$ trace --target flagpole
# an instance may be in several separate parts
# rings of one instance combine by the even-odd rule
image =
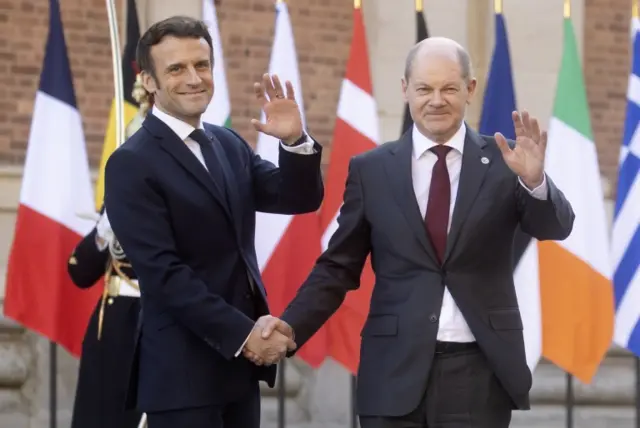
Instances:
[[[358,428],[359,424],[358,425],[358,420],[356,404],[357,379],[355,374],[350,376],[351,380],[351,428]],[[361,5],[362,1],[360,0],[354,0],[354,10],[358,10],[361,9]],[[422,3],[421,0],[416,0],[416,8],[418,7],[418,3]]]
[[[50,341],[50,345],[49,372],[50,380],[49,384],[50,388],[50,422],[49,424],[50,428],[57,428],[57,345],[55,341]]]
[[[114,0],[106,0],[109,24],[111,48],[112,52],[112,65],[114,80],[114,96],[116,123],[116,147],[121,145],[125,139],[124,110],[123,79],[122,75],[121,56],[119,33],[116,10]]]
[[[501,14],[503,9],[503,4],[502,0],[494,0],[494,10],[495,14]]]
[[[358,428],[359,424],[358,421],[356,401],[357,403],[357,376],[353,374],[350,376],[351,380],[351,428]],[[354,0],[354,10],[358,10],[361,9],[361,0]],[[422,3],[421,0],[416,0],[416,8],[420,5],[417,3]]]
[[[116,9],[114,0],[105,0],[106,2],[110,35],[110,40],[112,55],[112,68],[114,80],[114,97],[116,136],[116,148],[124,143],[125,139],[124,106],[124,90],[121,59],[122,56],[120,47],[119,32]],[[144,412],[137,428],[144,428],[147,426],[146,415]]]
[[[277,382],[278,386],[277,395],[278,409],[277,414],[278,414],[277,418],[278,422],[277,421],[278,428],[285,428],[286,424],[286,371],[285,367],[286,363],[286,358],[283,358],[277,365]],[[276,8],[278,4],[284,3],[284,0],[275,0]]]
[[[635,402],[636,416],[635,418],[636,422],[636,428],[640,428],[640,356],[635,356],[635,362],[636,384],[635,388],[636,390],[636,398]],[[638,19],[640,15],[639,0],[632,0],[632,18],[634,21]],[[632,55],[637,53],[636,52],[632,52]],[[635,22],[631,24],[635,26]]]
[[[423,10],[423,0],[416,0],[415,3],[415,10],[418,12],[422,12]]]
[[[356,408],[357,376],[355,375],[351,375],[351,404],[352,402],[351,409],[351,428],[358,428],[359,424],[358,425],[357,406]],[[360,0],[354,0],[354,10],[358,10],[361,9],[361,5],[362,1]],[[419,5],[417,4],[422,2],[420,0],[416,0],[416,7]]]

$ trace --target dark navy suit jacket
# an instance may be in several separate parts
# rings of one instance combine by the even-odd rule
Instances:
[[[237,353],[260,315],[268,313],[266,295],[257,263],[254,243],[255,211],[293,215],[315,211],[321,204],[324,192],[320,169],[321,146],[314,142],[315,154],[305,155],[293,153],[280,148],[279,168],[260,158],[238,134],[226,128],[205,124],[205,131],[212,140],[223,171],[224,183],[216,183],[183,141],[161,120],[149,113],[140,129],[110,156],[105,173],[105,204],[112,227],[139,278],[142,305],[141,326],[137,335],[136,357],[131,372],[128,404],[147,412],[222,404],[243,397],[262,379],[274,386],[276,367],[259,368]],[[253,294],[249,285],[249,275],[255,285]]]

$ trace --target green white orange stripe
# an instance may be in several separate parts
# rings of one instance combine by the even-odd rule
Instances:
[[[540,280],[543,333],[543,356],[584,382],[590,382],[611,343],[613,326],[613,300],[607,219],[605,209],[596,147],[593,138],[583,77],[571,18],[564,18],[564,49],[552,117],[549,128],[549,139],[546,158],[546,171],[572,204],[576,217],[571,235],[564,241],[539,243]]]

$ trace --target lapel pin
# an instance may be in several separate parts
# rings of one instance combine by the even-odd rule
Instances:
[[[489,159],[486,157],[482,157],[481,160],[482,163],[486,165],[487,164],[489,163]]]

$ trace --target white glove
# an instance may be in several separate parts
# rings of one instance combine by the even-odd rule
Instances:
[[[110,245],[114,239],[114,234],[109,222],[106,210],[106,208],[103,213],[100,217],[96,226],[96,243],[99,249],[102,251]]]

